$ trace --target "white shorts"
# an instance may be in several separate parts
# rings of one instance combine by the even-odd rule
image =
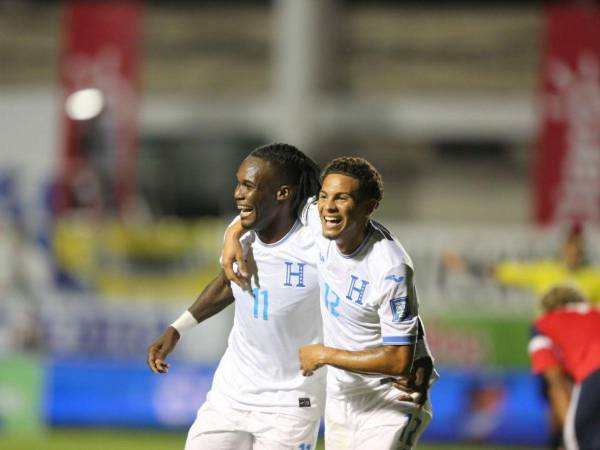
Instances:
[[[243,410],[213,405],[207,400],[199,410],[196,419],[189,430],[184,450],[315,450],[320,421],[319,419],[309,419],[287,414]]]
[[[401,393],[394,389],[379,392],[362,394],[343,400],[328,397],[326,402],[325,415],[325,450],[409,450],[415,448],[419,438],[431,420],[432,414],[429,400],[421,407],[409,402],[401,402],[394,399]]]

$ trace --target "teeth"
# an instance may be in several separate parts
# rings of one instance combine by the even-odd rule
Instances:
[[[250,207],[238,205],[237,208],[239,210],[243,212],[248,212],[252,211],[252,208]]]
[[[324,219],[326,222],[330,222],[337,223],[341,220],[340,219],[336,217],[326,216],[325,215]]]

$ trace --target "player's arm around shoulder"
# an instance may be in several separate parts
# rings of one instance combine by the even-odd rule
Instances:
[[[221,257],[221,265],[226,279],[235,283],[243,289],[247,286],[248,273],[246,267],[243,247],[240,241],[243,236],[247,231],[243,228],[240,220],[234,220],[226,229]],[[237,264],[237,272],[235,269]]]

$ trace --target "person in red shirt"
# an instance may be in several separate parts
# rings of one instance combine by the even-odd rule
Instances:
[[[550,289],[540,300],[542,314],[534,321],[533,334],[529,347],[533,373],[543,375],[547,382],[549,398],[563,425],[564,441],[567,450],[585,450],[600,449],[600,310],[587,303],[579,291],[572,286],[562,285]],[[571,379],[574,384],[571,390]]]

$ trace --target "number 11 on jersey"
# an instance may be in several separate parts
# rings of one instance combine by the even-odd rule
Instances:
[[[253,313],[253,317],[257,319],[259,318],[259,312],[261,304],[261,296],[262,298],[262,320],[268,320],[268,305],[269,307],[268,298],[268,290],[260,290],[257,288],[252,289],[254,300]]]

